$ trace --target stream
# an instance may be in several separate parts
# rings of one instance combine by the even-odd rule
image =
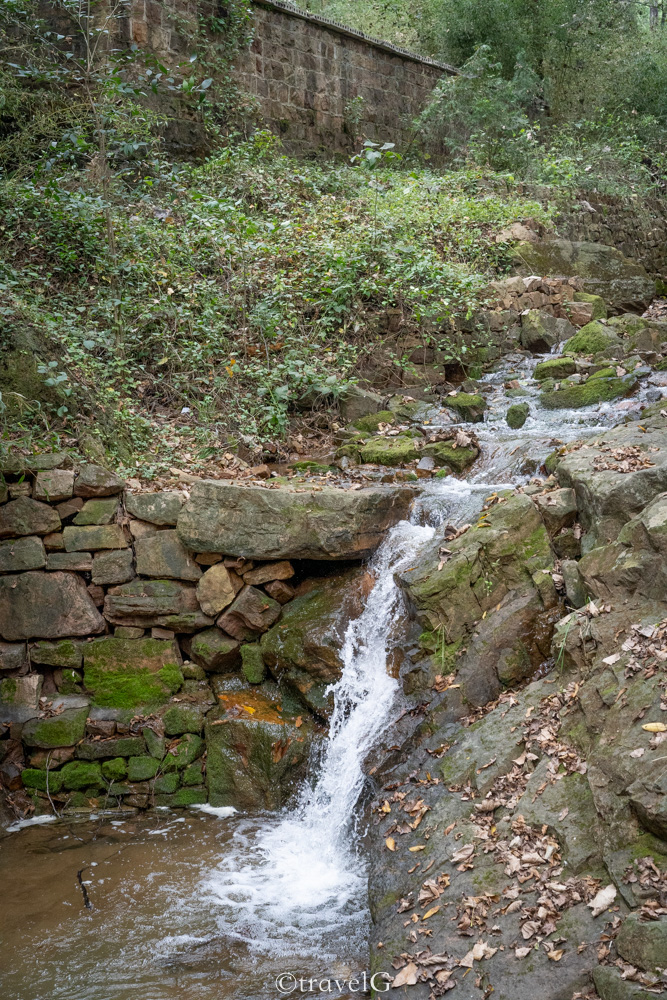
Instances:
[[[157,811],[145,817],[102,816],[86,821],[28,825],[0,842],[0,880],[4,896],[0,919],[1,988],[4,1000],[174,1000],[274,1000],[290,991],[290,976],[332,980],[331,994],[343,997],[359,995],[346,982],[362,975],[367,963],[366,866],[363,849],[364,825],[356,807],[365,783],[364,760],[402,708],[399,684],[387,671],[388,640],[403,612],[393,574],[412,563],[443,520],[459,525],[473,519],[493,490],[527,481],[550,450],[562,443],[601,432],[624,415],[638,414],[642,396],[578,411],[542,411],[530,376],[539,359],[510,354],[484,381],[491,387],[486,422],[469,426],[479,437],[483,452],[468,480],[430,480],[416,504],[411,522],[401,522],[389,533],[370,566],[376,582],[360,617],[348,624],[343,653],[344,673],[335,687],[335,711],[313,783],[303,788],[297,805],[284,814],[245,816],[205,807],[181,813]],[[503,419],[511,402],[502,386],[510,379],[524,386],[532,412],[522,430],[512,431]],[[84,908],[83,884],[92,908]]]

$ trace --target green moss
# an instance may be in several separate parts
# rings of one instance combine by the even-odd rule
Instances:
[[[160,763],[153,757],[149,756],[140,756],[138,757],[129,757],[127,775],[130,781],[144,781],[154,777],[157,772]]]
[[[590,375],[589,379],[603,378],[616,377],[616,366],[607,366]]]
[[[377,437],[370,440],[362,447],[360,452],[363,462],[393,467],[401,465],[417,459],[420,454],[419,450],[415,445],[415,440],[407,435],[400,435],[396,437],[388,438]]]
[[[331,471],[331,467],[314,461],[300,461],[292,464],[291,469],[298,472],[305,472],[314,475],[326,475],[327,472]]]
[[[120,757],[109,760],[103,761],[101,765],[102,774],[108,781],[116,781],[124,778],[127,774],[127,763],[125,759]]]
[[[156,777],[154,783],[154,791],[156,795],[163,794],[173,794],[178,788],[180,784],[180,775],[176,771]],[[200,769],[198,782],[201,780],[201,771]]]
[[[64,787],[69,790],[78,790],[91,787],[97,789],[104,785],[101,768],[99,762],[73,761],[64,765],[60,772],[61,773]]]
[[[13,677],[8,677],[0,680],[0,702],[8,704],[12,704],[15,700],[18,689],[17,681]]]
[[[59,694],[77,694],[81,692],[82,675],[79,671],[69,668],[62,669],[62,679],[58,687]]]
[[[31,719],[23,726],[22,739],[26,745],[50,749],[71,746],[80,741],[84,737],[86,720],[88,713],[88,708],[80,709],[67,709],[57,716],[47,719]]]
[[[198,706],[184,703],[171,705],[163,714],[163,720],[167,736],[181,735],[185,733],[200,733],[204,724],[204,716],[202,711]]]
[[[630,395],[635,389],[637,385],[636,379],[631,374],[620,378],[592,378],[581,384],[568,386],[559,390],[548,392],[543,392],[540,397],[541,404],[545,409],[570,408],[580,408],[597,404],[606,401]]]
[[[572,358],[560,357],[547,360],[536,365],[533,375],[536,381],[542,381],[548,378],[559,380],[568,376],[576,372],[576,363]]]
[[[261,684],[266,675],[266,670],[262,655],[261,649],[258,643],[246,644],[241,647],[242,667],[242,672],[246,679],[251,684]]]
[[[479,394],[472,394],[460,392],[453,396],[449,396],[445,398],[444,402],[447,407],[455,409],[464,421],[469,422],[479,422],[483,420],[483,416],[487,406],[486,400]]]
[[[200,763],[196,763],[187,767],[182,774],[182,781],[184,786],[197,786],[201,785],[202,779],[202,769]]]
[[[54,794],[61,790],[63,782],[63,776],[61,771],[48,771],[32,768],[27,768],[22,771],[21,776],[24,787],[35,789],[45,792],[47,791],[47,772],[48,774],[48,792]]]
[[[462,472],[474,462],[480,452],[475,448],[453,447],[452,442],[442,441],[428,444],[422,449],[422,454],[433,458],[437,466],[447,466],[458,472]]]
[[[439,479],[447,478],[450,474],[450,470],[442,468],[436,473],[434,478]]]
[[[200,737],[194,734],[186,734],[175,747],[171,749],[164,759],[162,766],[163,773],[168,773],[175,770],[182,770],[196,760],[203,752],[205,748],[204,740]]]
[[[162,704],[183,685],[183,678],[179,664],[175,661],[164,662],[166,656],[174,655],[173,644],[151,638],[135,639],[124,639],[113,637],[107,637],[89,644],[85,647],[84,664],[84,679],[86,688],[93,693],[94,704],[104,707],[121,708],[150,707]],[[163,663],[158,669],[149,670],[148,661],[151,665]]]
[[[353,426],[363,433],[376,432],[381,423],[392,424],[395,422],[395,415],[390,409],[373,414],[369,414],[361,418],[354,422]]]
[[[206,789],[202,786],[198,787],[182,788],[177,791],[173,798],[173,806],[182,807],[197,804],[203,804],[207,802],[208,798]]]
[[[164,736],[158,735],[151,727],[146,727],[141,731],[149,754],[159,760],[162,760],[166,751],[166,746]]]
[[[77,669],[81,667],[83,648],[83,642],[67,639],[54,642],[44,641],[37,642],[31,647],[30,654],[33,663],[56,667]]]
[[[562,456],[556,451],[552,451],[546,458],[544,462],[545,467],[548,474],[553,474],[555,471],[559,463]]]
[[[525,424],[530,412],[530,406],[526,403],[510,405],[506,415],[506,421],[509,427],[513,429],[519,429]]]
[[[605,301],[601,296],[584,292],[575,292],[573,301],[578,302],[590,303],[593,307],[592,320],[595,321],[607,318],[607,307]]]
[[[598,353],[618,344],[618,338],[615,332],[597,321],[592,321],[583,327],[571,338],[566,343],[563,353],[567,355],[593,355]]]
[[[109,796],[120,796],[129,795],[132,791],[131,787],[127,784],[122,782],[115,781],[110,784],[108,791]]]

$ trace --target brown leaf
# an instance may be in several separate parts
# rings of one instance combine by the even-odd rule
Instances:
[[[411,961],[402,969],[394,979],[392,983],[392,988],[397,988],[406,985],[414,985],[417,983],[418,971],[417,965]]]
[[[385,844],[388,849],[393,852],[396,850],[396,841],[391,837],[389,837],[385,840]]]

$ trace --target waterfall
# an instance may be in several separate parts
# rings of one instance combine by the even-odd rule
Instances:
[[[322,958],[327,951],[335,956],[340,941],[362,935],[366,903],[366,874],[364,861],[357,849],[354,827],[355,808],[364,784],[363,762],[390,721],[399,685],[387,672],[388,639],[402,600],[393,575],[410,565],[420,547],[432,537],[434,529],[402,521],[392,529],[369,567],[376,581],[362,614],[347,626],[342,653],[344,667],[341,678],[334,687],[335,708],[316,784],[305,788],[295,810],[269,821],[249,820],[238,827],[235,844],[208,881],[207,891],[220,908],[220,931],[261,951],[303,955],[314,947]]]

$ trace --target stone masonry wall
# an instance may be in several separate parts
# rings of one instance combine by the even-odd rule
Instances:
[[[358,137],[406,144],[411,138],[410,121],[424,108],[433,89],[443,74],[456,72],[453,68],[408,52],[321,17],[304,12],[276,0],[253,0],[253,40],[236,58],[234,74],[239,87],[256,101],[259,114],[269,128],[281,136],[288,151],[305,153],[320,149],[349,153]],[[187,54],[187,44],[178,23],[195,17],[196,0],[134,0],[126,31],[127,40],[149,48],[172,65]]]

